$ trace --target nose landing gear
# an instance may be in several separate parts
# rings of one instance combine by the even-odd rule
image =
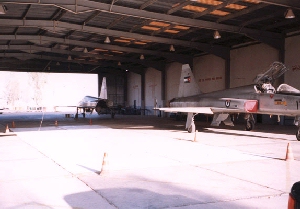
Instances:
[[[254,118],[252,114],[246,114],[245,117],[246,123],[246,127],[244,128],[248,131],[249,131],[253,130],[255,122]]]

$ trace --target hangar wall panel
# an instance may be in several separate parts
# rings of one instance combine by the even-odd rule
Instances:
[[[128,92],[127,99],[127,106],[129,106],[133,107],[134,105],[134,101],[136,101],[136,105],[138,109],[139,108],[141,107],[141,75],[129,72],[127,75],[127,88]]]
[[[204,56],[198,57],[194,59],[194,66],[192,70],[198,85],[203,93],[206,93],[214,91],[221,90],[225,89],[225,60],[216,56],[212,55],[208,55]]]
[[[268,69],[271,63],[279,60],[279,54],[277,50],[264,44],[259,44],[251,46],[234,50],[232,50],[230,55],[231,59],[231,68],[230,83],[230,87],[236,87],[251,84],[253,83],[253,79],[260,73]]]
[[[145,108],[148,109],[150,114],[152,114],[154,113],[153,109],[155,106],[155,101],[157,101],[157,107],[162,106],[163,106],[161,97],[162,93],[162,87],[161,72],[153,68],[149,68],[146,70],[145,77]]]
[[[168,104],[170,100],[178,96],[179,86],[181,73],[182,65],[181,63],[171,63],[166,66],[166,103]]]
[[[112,101],[115,106],[124,106],[124,82],[125,82],[123,77],[118,75],[108,74],[99,74],[99,93],[100,93],[102,81],[103,77],[106,77],[106,79],[108,98],[111,102]]]
[[[286,46],[286,52],[285,56],[286,61],[285,63],[289,70],[285,75],[285,83],[286,83],[298,89],[300,89],[300,84],[299,80],[300,76],[300,61],[299,57],[300,51],[300,36],[294,36],[296,37],[291,37],[286,39],[286,43],[285,48]]]

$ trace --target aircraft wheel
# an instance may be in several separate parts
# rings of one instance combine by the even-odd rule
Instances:
[[[246,125],[246,129],[247,131],[251,131],[254,127],[254,121],[250,120],[247,120]]]
[[[300,140],[300,131],[299,129],[296,133],[296,137],[299,142]]]
[[[194,133],[196,128],[195,129],[195,124],[192,124],[188,129],[189,134],[190,133]]]

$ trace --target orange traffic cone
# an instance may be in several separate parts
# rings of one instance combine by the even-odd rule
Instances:
[[[102,174],[107,173],[108,169],[108,164],[109,164],[108,160],[108,156],[107,153],[104,153],[104,155],[102,165],[101,171],[99,175],[104,175]]]
[[[5,133],[9,133],[10,131],[8,127],[8,125],[7,123]]]
[[[292,149],[289,143],[288,143],[287,147],[286,156],[285,160],[288,161],[294,160],[294,158],[293,154]]]
[[[89,120],[89,125],[92,125],[92,119]]]
[[[15,123],[16,122],[12,121],[12,128],[15,128]]]

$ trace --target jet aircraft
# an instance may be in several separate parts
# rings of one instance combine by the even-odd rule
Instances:
[[[90,114],[92,113],[94,109],[99,115],[102,114],[111,114],[111,117],[114,118],[115,113],[113,107],[113,102],[107,99],[107,94],[106,77],[103,77],[101,88],[100,95],[99,97],[85,96],[79,103],[77,107],[77,111],[75,115],[75,118],[78,118],[78,112],[81,108],[83,112],[83,117],[85,117],[86,113],[86,112],[90,112]]]
[[[179,90],[179,97],[171,99],[169,107],[157,108],[162,111],[168,112],[187,113],[186,129],[187,129],[189,133],[195,132],[194,116],[201,113],[204,114],[213,114],[212,126],[219,126],[221,122],[232,127],[234,125],[231,118],[231,114],[244,114],[246,122],[246,130],[250,131],[254,128],[255,120],[252,114],[262,114],[284,116],[291,116],[295,118],[294,123],[298,128],[296,135],[297,140],[300,141],[300,90],[297,89],[287,84],[280,84],[276,90],[273,85],[275,80],[284,74],[288,69],[282,62],[274,62],[266,72],[257,76],[254,80],[254,84],[250,85],[222,90],[209,93],[201,93],[192,73],[189,65],[183,65],[182,68]]]

